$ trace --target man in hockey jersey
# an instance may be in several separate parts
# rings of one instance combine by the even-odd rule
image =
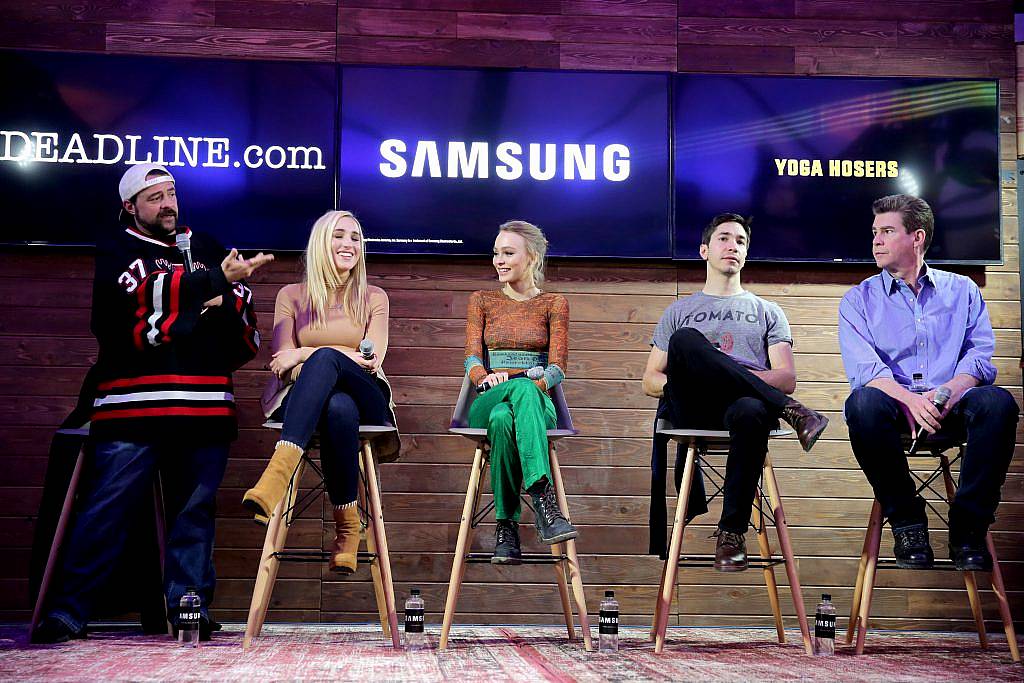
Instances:
[[[177,224],[178,209],[174,179],[164,166],[149,163],[130,166],[118,185],[122,206],[120,230],[97,248],[91,328],[99,344],[97,388],[90,429],[93,451],[81,489],[78,511],[66,541],[60,568],[43,618],[31,637],[34,643],[52,643],[82,637],[102,589],[124,546],[129,516],[149,502],[156,469],[161,473],[168,528],[164,579],[169,618],[176,625],[179,600],[188,587],[195,587],[202,601],[201,637],[208,639],[212,622],[207,611],[213,597],[214,499],[226,466],[229,444],[238,435],[231,374],[256,354],[259,342],[251,292],[243,280],[274,257],[260,253],[246,260],[233,249],[227,253],[216,241]],[[191,265],[174,240],[183,235],[190,239]]]

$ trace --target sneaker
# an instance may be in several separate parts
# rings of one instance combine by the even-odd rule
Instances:
[[[512,520],[497,520],[497,525],[495,531],[495,549],[490,563],[499,564],[516,565],[521,564],[522,558],[518,528],[518,523]]]
[[[745,545],[745,535],[720,529],[718,529],[713,535],[717,537],[716,549],[714,563],[714,569],[723,572],[735,572],[747,569],[747,557]]]
[[[549,482],[545,482],[541,492],[531,492],[535,516],[535,522],[541,544],[551,545],[574,539],[578,536],[578,531],[573,525],[569,523],[560,509],[553,488]]]
[[[781,419],[788,423],[796,432],[800,444],[805,452],[810,451],[815,443],[827,426],[829,421],[826,416],[805,406],[797,401],[791,400],[782,410]]]
[[[903,569],[928,569],[932,567],[934,562],[934,554],[929,542],[927,523],[916,523],[900,526],[893,526],[892,531],[895,542],[894,550],[897,566]]]
[[[82,639],[86,638],[86,632],[84,627],[78,631],[75,631],[70,628],[62,621],[54,617],[44,617],[37,625],[30,637],[30,643],[35,644],[54,644],[66,642],[73,639]]]

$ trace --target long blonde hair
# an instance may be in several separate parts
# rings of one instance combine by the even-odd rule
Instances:
[[[311,326],[315,329],[324,329],[327,324],[327,312],[332,304],[332,294],[340,289],[345,313],[354,323],[365,326],[369,315],[365,255],[365,245],[362,241],[363,231],[361,224],[350,211],[332,211],[327,212],[316,221],[311,230],[304,258],[305,268],[304,280],[311,307]],[[360,239],[360,256],[356,264],[348,273],[347,279],[337,267],[331,246],[334,230],[343,218],[351,218],[359,229]]]
[[[545,260],[548,242],[540,228],[533,224],[522,220],[511,220],[499,226],[499,231],[509,232],[520,235],[523,239],[532,262],[532,273],[535,287],[540,288],[544,280]]]

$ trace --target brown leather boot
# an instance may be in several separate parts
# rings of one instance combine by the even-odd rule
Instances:
[[[714,563],[714,569],[724,572],[744,571],[747,567],[747,559],[744,534],[738,534],[720,529],[716,531],[717,541]]]
[[[343,508],[335,507],[333,513],[335,524],[336,537],[332,547],[329,562],[329,570],[349,575],[357,569],[357,555],[360,542],[361,524],[358,507],[354,504]]]
[[[805,452],[810,451],[813,446],[826,427],[829,421],[826,416],[805,406],[797,401],[792,400],[782,409],[781,418],[793,427],[797,434],[798,440]]]
[[[264,472],[255,486],[247,491],[243,498],[243,506],[249,510],[257,516],[257,522],[261,521],[259,517],[269,518],[274,509],[286,493],[289,482],[296,469],[303,452],[301,448],[289,442],[279,441],[273,454]]]

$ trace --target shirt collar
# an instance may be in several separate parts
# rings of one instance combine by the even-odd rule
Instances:
[[[885,292],[889,295],[895,292],[903,281],[895,279],[888,270],[883,269],[881,273],[882,280]],[[930,270],[926,262],[922,266],[920,275],[918,279],[922,286],[929,285],[934,286],[934,281]]]

